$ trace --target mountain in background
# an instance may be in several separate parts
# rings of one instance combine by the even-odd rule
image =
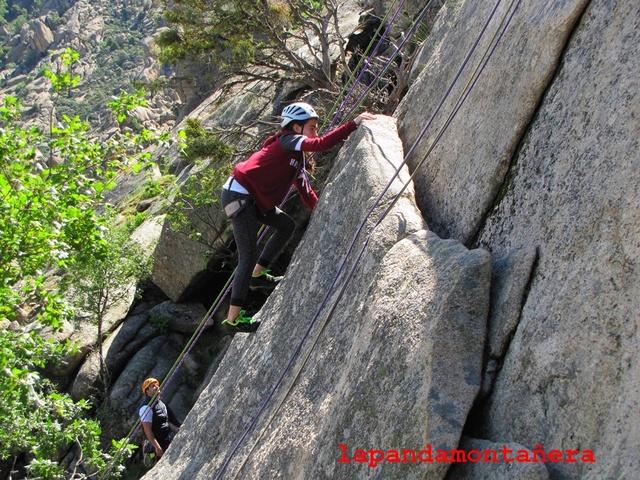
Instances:
[[[57,114],[76,115],[89,122],[95,130],[106,131],[115,126],[113,117],[108,115],[105,105],[122,91],[128,92],[143,87],[151,96],[146,107],[139,107],[133,114],[146,126],[172,126],[183,103],[179,93],[168,86],[167,74],[172,73],[154,60],[154,35],[164,26],[159,3],[148,0],[106,2],[84,1],[75,2],[54,0],[42,2],[1,0],[0,8],[4,21],[0,20],[0,96],[9,95],[18,97],[25,109],[24,118],[41,125],[48,125],[52,107]],[[81,78],[78,86],[54,99],[50,81],[42,74],[47,66],[55,72],[60,66],[60,53],[69,47],[79,53],[81,59],[74,66],[72,73]]]

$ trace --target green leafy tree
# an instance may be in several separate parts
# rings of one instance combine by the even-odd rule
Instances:
[[[68,119],[69,123],[53,128],[55,137],[50,144],[66,156],[66,161],[49,167],[42,160],[38,147],[43,141],[43,134],[36,128],[24,129],[14,122],[19,118],[19,105],[15,98],[6,97],[4,107],[0,107],[0,220],[0,299],[0,316],[10,319],[22,315],[21,306],[33,303],[39,306],[36,319],[58,328],[65,313],[61,302],[44,286],[45,277],[49,270],[65,267],[76,253],[91,249],[102,240],[99,219],[93,208],[106,188],[111,185],[116,172],[103,170],[99,150],[89,144],[76,141],[83,128],[78,122]]]
[[[80,77],[76,75],[73,75],[72,70],[73,65],[78,62],[80,57],[78,52],[70,48],[67,48],[59,54],[59,62],[57,63],[56,72],[55,72],[50,68],[45,69],[44,76],[50,80],[52,84],[53,91],[57,94],[64,91],[68,93],[79,83]]]
[[[97,352],[99,357],[101,382],[106,394],[110,381],[108,369],[105,364],[103,348],[103,340],[105,336],[104,325],[106,316],[110,308],[127,298],[130,286],[135,285],[150,273],[150,258],[144,254],[139,244],[130,238],[130,232],[124,227],[110,229],[105,235],[105,242],[101,244],[99,250],[84,258],[77,260],[71,268],[66,280],[69,284],[74,297],[77,301],[76,305],[91,316],[92,321],[97,325]]]
[[[209,2],[205,0],[165,0],[165,17],[172,28],[161,33],[156,40],[161,49],[160,59],[166,63],[191,62],[196,65],[215,67],[223,78],[241,74],[245,79],[276,80],[283,74],[292,80],[298,80],[313,88],[325,88],[334,89],[336,71],[332,64],[330,49],[336,47],[344,59],[344,40],[337,30],[337,3],[312,0],[230,0],[222,2]]]
[[[60,463],[62,457],[72,458],[73,478],[87,478],[91,475],[108,473],[109,478],[119,478],[125,454],[112,461],[110,455],[121,446],[113,444],[111,453],[99,450],[100,425],[85,414],[89,405],[86,401],[75,402],[68,396],[57,392],[54,386],[43,377],[42,371],[48,364],[62,361],[71,351],[72,346],[48,340],[43,333],[60,328],[64,321],[74,317],[63,295],[62,283],[51,282],[52,275],[63,275],[71,269],[97,264],[112,255],[111,235],[105,217],[99,214],[105,192],[114,186],[115,176],[124,169],[139,169],[149,154],[141,155],[146,145],[161,138],[150,132],[116,135],[107,142],[98,142],[91,135],[85,122],[64,116],[52,125],[46,135],[35,127],[25,128],[20,123],[20,106],[16,98],[6,97],[0,108],[0,315],[4,330],[0,340],[0,470],[25,462],[32,478],[63,478],[64,470]],[[64,88],[71,77],[52,75],[53,89]],[[43,152],[51,153],[47,160]]]
[[[56,128],[53,143],[69,155],[64,163],[48,166],[38,158],[38,148],[44,137],[36,128],[26,130],[17,125],[19,105],[15,99],[8,97],[0,112],[0,317],[23,326],[7,330],[0,337],[0,426],[0,461],[13,462],[27,452],[33,459],[29,466],[32,475],[42,478],[61,478],[63,470],[58,463],[60,453],[75,445],[75,456],[84,459],[76,466],[85,472],[96,472],[106,467],[106,461],[97,448],[100,426],[82,413],[89,407],[86,402],[74,403],[70,397],[59,393],[40,373],[48,363],[61,361],[70,350],[70,345],[52,342],[40,334],[44,328],[56,329],[72,314],[60,293],[47,284],[48,273],[68,267],[80,255],[88,255],[105,244],[104,225],[93,209],[114,173],[101,169],[100,150],[80,141],[77,150],[72,150],[73,140],[77,140],[78,126],[75,122]]]
[[[205,0],[163,0],[165,18],[170,28],[161,32],[156,41],[160,49],[160,60],[168,64],[181,64],[183,72],[196,71],[197,79],[208,88],[231,87],[239,83],[248,83],[254,81],[280,83],[285,79],[301,89],[322,90],[334,95],[340,91],[345,83],[350,86],[363,66],[366,54],[369,62],[368,72],[356,87],[356,94],[364,93],[374,80],[363,104],[371,110],[392,113],[404,94],[414,58],[418,51],[417,47],[423,39],[422,32],[428,31],[442,2],[433,0],[427,1],[415,20],[420,19],[421,33],[404,45],[401,52],[396,53],[390,45],[374,57],[367,56],[375,41],[365,46],[358,43],[347,51],[348,43],[341,32],[338,14],[340,3],[318,0],[229,0],[212,2]],[[378,40],[384,26],[365,20],[361,28],[377,30],[370,37]],[[394,61],[389,63],[387,55],[394,55]]]

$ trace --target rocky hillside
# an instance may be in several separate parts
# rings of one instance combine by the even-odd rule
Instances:
[[[139,107],[134,115],[148,126],[172,126],[183,103],[175,89],[167,88],[167,72],[155,59],[153,37],[162,25],[161,11],[156,3],[144,0],[100,2],[78,1],[9,2],[5,17],[6,23],[0,27],[0,96],[7,94],[17,96],[25,108],[24,117],[39,125],[49,125],[51,108],[55,108],[58,114],[77,115],[90,122],[96,129],[107,131],[114,119],[107,114],[106,103],[123,90],[130,92],[137,86],[143,86],[154,95],[147,107]],[[72,72],[81,78],[80,85],[56,99],[51,91],[50,81],[43,76],[44,67],[50,67],[54,71],[61,67],[60,53],[69,47],[81,55]]]

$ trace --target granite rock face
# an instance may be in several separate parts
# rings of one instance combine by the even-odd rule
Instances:
[[[230,475],[239,470],[242,478],[272,478],[276,473],[287,478],[363,478],[375,472],[388,478],[443,477],[448,465],[435,463],[381,464],[375,469],[355,461],[339,463],[341,444],[350,458],[357,449],[424,449],[428,443],[438,448],[456,448],[471,405],[480,388],[482,359],[488,312],[491,271],[490,255],[482,249],[470,251],[456,240],[442,240],[427,229],[414,203],[413,188],[405,168],[392,183],[395,170],[401,166],[403,154],[393,118],[383,117],[363,125],[344,145],[335,170],[285,277],[255,318],[263,322],[256,334],[237,334],[209,386],[203,391],[165,457],[145,478],[212,478],[225,467]]]
[[[346,142],[282,282],[255,317],[264,323],[255,335],[239,334],[216,353],[195,405],[165,458],[144,478],[210,479],[223,471],[238,478],[627,478],[639,470],[640,432],[636,397],[640,380],[638,328],[640,235],[639,78],[640,13],[634,0],[591,2],[586,0],[497,2],[467,0],[447,3],[413,67],[412,85],[393,117],[366,122]],[[543,462],[533,465],[452,465],[448,463],[372,461],[374,456],[404,449],[419,451],[424,448],[478,450],[513,446],[524,451],[589,451],[597,461]],[[185,298],[205,267],[201,249],[188,250],[171,236],[165,225],[155,252],[154,282],[175,302]],[[157,356],[159,351],[175,360],[185,336],[147,338],[137,329],[145,340],[113,389],[114,398],[135,398],[141,377],[166,373],[170,363]],[[214,100],[196,110],[198,118],[236,119],[248,112],[240,95],[215,111]],[[265,91],[258,109],[264,109],[274,93]],[[401,167],[406,154],[410,170]]]
[[[490,250],[495,261],[492,296],[490,364],[497,383],[483,392],[489,396],[472,420],[474,435],[497,442],[515,441],[529,448],[592,451],[597,462],[546,462],[551,478],[625,478],[638,472],[640,439],[636,394],[640,381],[638,339],[640,231],[639,82],[639,13],[636,1],[521,2],[477,82],[437,144],[433,144],[467,82],[487,48],[507,5],[502,3],[457,83],[453,80],[496,2],[459,2],[446,8],[447,18],[425,46],[425,55],[415,70],[420,72],[396,114],[405,149],[411,148],[425,126],[434,118],[411,158],[411,166],[416,169],[416,197],[428,224],[438,235]],[[455,85],[449,97],[443,95],[450,85]]]
[[[540,256],[516,333],[487,409],[486,430],[491,438],[510,438],[530,446],[537,443],[555,447],[593,449],[597,463],[574,466],[563,463],[549,465],[552,475],[564,478],[623,478],[638,472],[638,458],[630,453],[640,449],[639,417],[635,398],[640,376],[635,360],[638,356],[638,321],[640,281],[637,264],[640,257],[640,158],[638,154],[639,123],[638,28],[639,14],[636,3],[622,1],[604,4],[591,4],[567,49],[561,69],[543,101],[518,156],[506,194],[480,231],[479,242],[495,251],[506,251],[527,244],[539,247]]]
[[[517,2],[518,8],[508,10],[515,2],[466,1],[447,7],[440,15],[447,21],[441,21],[425,47],[426,55],[416,67],[420,74],[394,114],[399,120],[399,132],[407,152],[411,152],[409,160],[412,169],[418,169],[415,179],[417,201],[431,229],[444,238],[456,238],[468,245],[472,241],[499,193],[519,144],[537,109],[543,95],[554,77],[568,39],[585,6],[590,3],[586,0],[572,0],[563,2]]]

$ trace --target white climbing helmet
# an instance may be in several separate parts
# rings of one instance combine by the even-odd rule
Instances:
[[[282,115],[283,121],[282,119],[281,127],[285,127],[289,122],[294,121],[302,121],[307,120],[311,118],[319,118],[319,117],[312,106],[306,103],[302,102],[297,102],[286,106],[283,110]]]

